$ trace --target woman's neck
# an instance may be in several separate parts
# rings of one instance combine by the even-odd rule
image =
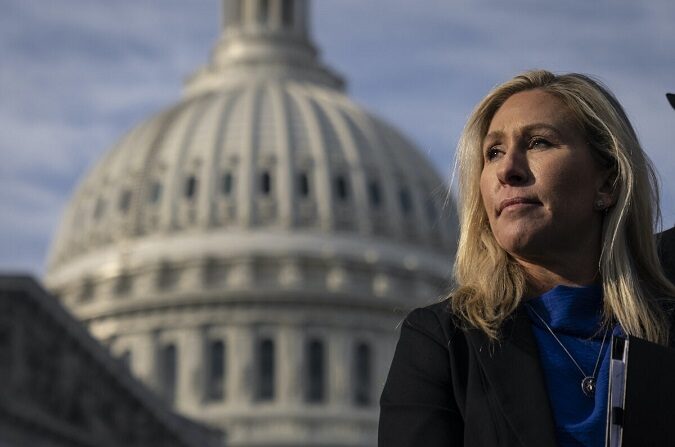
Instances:
[[[586,265],[580,264],[572,265],[568,264],[564,265],[559,264],[551,265],[534,264],[522,260],[518,260],[519,264],[523,267],[527,276],[528,287],[527,294],[528,297],[536,297],[553,288],[558,285],[563,285],[575,287],[586,286],[591,285],[598,282],[600,276],[597,263],[590,263]]]

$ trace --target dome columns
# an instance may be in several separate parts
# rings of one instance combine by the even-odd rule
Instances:
[[[264,31],[285,32],[307,37],[309,26],[308,22],[309,8],[309,0],[223,0],[223,30],[226,35],[232,33],[252,33]]]
[[[282,325],[278,333],[279,371],[278,384],[279,394],[278,399],[281,404],[295,406],[302,402],[303,391],[302,387],[303,383],[303,377],[301,373],[303,366],[303,358],[304,336],[297,326],[291,325]]]
[[[348,408],[351,402],[349,385],[350,383],[350,369],[347,367],[328,367],[328,400],[331,405],[341,408]],[[328,342],[328,365],[350,365],[350,343],[344,331],[337,331],[332,333]]]
[[[193,412],[198,411],[204,400],[205,376],[206,367],[208,363],[205,358],[205,345],[206,338],[203,330],[196,328],[188,328],[179,332],[176,339],[179,353],[178,372],[178,378],[176,394],[176,402],[179,403],[180,409],[187,412]]]

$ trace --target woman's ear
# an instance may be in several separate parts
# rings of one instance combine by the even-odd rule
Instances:
[[[618,179],[616,167],[610,167],[602,170],[600,175],[596,192],[595,207],[598,211],[603,211],[614,206],[617,200],[619,192],[619,186],[617,180]]]

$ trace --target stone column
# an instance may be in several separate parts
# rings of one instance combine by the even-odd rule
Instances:
[[[148,386],[156,392],[158,384],[156,362],[157,353],[156,343],[156,334],[152,333],[142,333],[128,336],[128,340],[134,357],[132,363],[132,373]]]
[[[178,380],[176,398],[176,405],[178,409],[189,412],[200,406],[203,400],[204,394],[204,373],[205,369],[204,346],[203,332],[196,328],[190,328],[180,332],[177,342],[179,355],[178,357],[177,374]]]
[[[278,334],[277,365],[278,370],[277,385],[279,391],[278,396],[278,400],[281,405],[297,406],[303,399],[303,364],[304,341],[303,334],[297,326],[291,325],[282,325]]]
[[[327,368],[328,374],[328,389],[327,391],[328,401],[331,406],[336,406],[341,408],[350,406],[351,402],[351,373],[352,367],[351,344],[346,332],[343,330],[336,330],[334,333],[330,334],[327,340],[328,354],[327,358],[328,360]]]
[[[236,407],[247,406],[252,402],[253,374],[253,358],[254,338],[251,329],[247,326],[236,326],[227,331],[230,333],[228,337],[229,345],[226,353],[227,357],[226,363],[231,374],[228,374],[226,386],[226,394],[228,403]]]

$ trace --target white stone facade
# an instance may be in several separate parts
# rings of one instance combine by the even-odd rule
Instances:
[[[224,1],[224,31],[209,63],[189,80],[183,101],[140,124],[119,142],[83,180],[68,207],[52,249],[46,283],[95,335],[129,363],[133,372],[185,413],[226,431],[229,446],[375,446],[379,395],[394,349],[399,321],[407,309],[438,299],[448,285],[457,232],[453,204],[447,200],[444,184],[423,156],[399,132],[346,98],[342,78],[321,64],[308,34],[308,0]]]

